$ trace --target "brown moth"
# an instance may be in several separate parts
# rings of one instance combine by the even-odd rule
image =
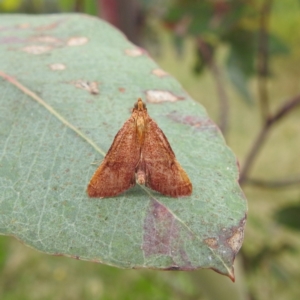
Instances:
[[[135,104],[131,116],[124,124],[115,137],[111,146],[103,161],[94,174],[87,188],[87,192],[90,197],[110,197],[118,195],[138,183],[146,186],[165,195],[173,197],[178,197],[191,195],[192,191],[192,185],[188,176],[176,159],[173,151],[165,135],[155,122],[149,116],[145,105],[140,98]]]

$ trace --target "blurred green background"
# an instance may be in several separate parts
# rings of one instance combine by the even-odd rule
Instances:
[[[104,18],[124,32],[131,41],[147,49],[160,66],[175,77],[195,100],[205,106],[210,116],[221,128],[227,142],[239,160],[242,177],[240,181],[249,203],[249,209],[245,240],[235,265],[237,282],[233,283],[228,279],[209,270],[202,270],[195,272],[162,272],[147,270],[121,270],[111,267],[59,257],[51,257],[24,246],[13,238],[0,236],[0,299],[218,299],[300,299],[300,241],[299,237],[300,221],[300,44],[300,0],[171,0],[165,1],[151,0],[62,0],[0,0],[0,13],[45,13],[78,12],[90,14]],[[252,150],[254,156],[248,158]]]

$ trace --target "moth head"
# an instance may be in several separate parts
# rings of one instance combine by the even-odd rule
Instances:
[[[141,98],[137,99],[139,100],[134,104],[134,110],[143,111],[143,110],[147,110],[146,108],[146,104],[144,103],[143,102]]]

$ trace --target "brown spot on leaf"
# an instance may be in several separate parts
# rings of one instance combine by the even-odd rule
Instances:
[[[228,244],[235,254],[237,254],[240,249],[241,248],[244,237],[244,228],[246,220],[245,218],[243,219],[242,219],[238,227],[233,227],[231,231],[231,235],[228,239],[227,237],[227,242]]]
[[[229,262],[233,262],[235,258],[235,257],[242,245],[244,234],[244,230],[246,219],[246,214],[245,217],[241,219],[238,225],[237,226],[233,226],[230,228],[223,228],[220,232],[218,236],[218,245],[216,249],[217,252],[221,252],[223,257]]]
[[[49,68],[54,71],[58,71],[67,69],[66,68],[66,65],[59,63],[55,63],[50,65],[49,64]]]
[[[182,229],[173,215],[165,206],[153,199],[152,200],[149,209],[144,221],[144,229],[143,244],[142,248],[144,252],[145,257],[156,255],[162,255],[170,257],[172,262],[168,268],[186,270],[193,269],[183,246],[185,244],[181,236],[182,232]],[[185,235],[185,239],[190,237]]]
[[[125,50],[125,52],[128,56],[135,57],[143,55],[145,52],[145,50],[137,47],[136,48],[128,49]]]
[[[52,51],[52,47],[43,45],[29,45],[31,46],[27,46],[23,48],[22,47],[22,51],[26,52],[30,54],[37,55],[45,53],[50,51],[51,49]]]
[[[125,88],[121,87],[117,89],[119,90],[119,92],[123,93],[127,90]]]
[[[23,24],[19,24],[15,27],[18,29],[26,29],[30,28],[31,25],[28,23],[21,23]]]
[[[206,238],[204,241],[210,248],[215,249],[218,247],[218,243],[217,239],[213,238]]]
[[[40,31],[45,31],[54,29],[60,25],[63,21],[64,20],[59,20],[59,21],[45,25],[39,26],[34,29]]]
[[[178,123],[185,124],[193,127],[197,129],[197,130],[206,131],[210,131],[215,135],[219,130],[216,124],[210,119],[206,117],[201,117],[193,115],[182,115],[181,113],[174,111],[167,115],[167,117],[174,121]]]
[[[94,81],[88,82],[90,81],[85,81],[80,79],[78,80],[69,82],[72,84],[76,87],[80,89],[82,89],[88,91],[89,93],[94,95],[99,94],[98,84],[99,84],[98,82]]]
[[[158,68],[153,70],[152,69],[152,74],[157,75],[155,76],[162,77],[169,76],[169,74],[163,70]]]
[[[184,99],[184,97],[174,95],[174,94],[168,91],[158,90],[149,90],[147,91],[146,92],[146,98],[148,102],[152,103],[169,102],[173,102]]]
[[[6,36],[8,37],[4,37],[0,39],[0,44],[13,44],[24,43],[25,40],[22,38],[21,38],[14,36]]]
[[[77,37],[72,37],[68,39],[67,44],[69,46],[80,46],[86,44],[88,42],[88,38],[87,37],[79,36]]]
[[[29,39],[30,42],[35,42],[49,44],[62,44],[62,41],[59,39],[55,37],[51,36],[34,36]]]
[[[216,127],[216,126],[209,118],[205,117],[201,117],[194,115],[183,115],[180,113],[176,111],[169,113],[168,116],[169,118],[174,121],[178,123],[189,125],[195,127]]]

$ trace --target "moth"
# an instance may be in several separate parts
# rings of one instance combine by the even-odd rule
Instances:
[[[140,98],[135,104],[131,116],[124,124],[115,137],[113,142],[104,159],[92,177],[86,191],[90,197],[110,197],[115,196],[125,191],[136,184],[144,185],[167,196],[178,197],[191,195],[192,191],[192,184],[188,176],[176,159],[173,151],[166,137],[155,121],[150,118],[146,106]]]

